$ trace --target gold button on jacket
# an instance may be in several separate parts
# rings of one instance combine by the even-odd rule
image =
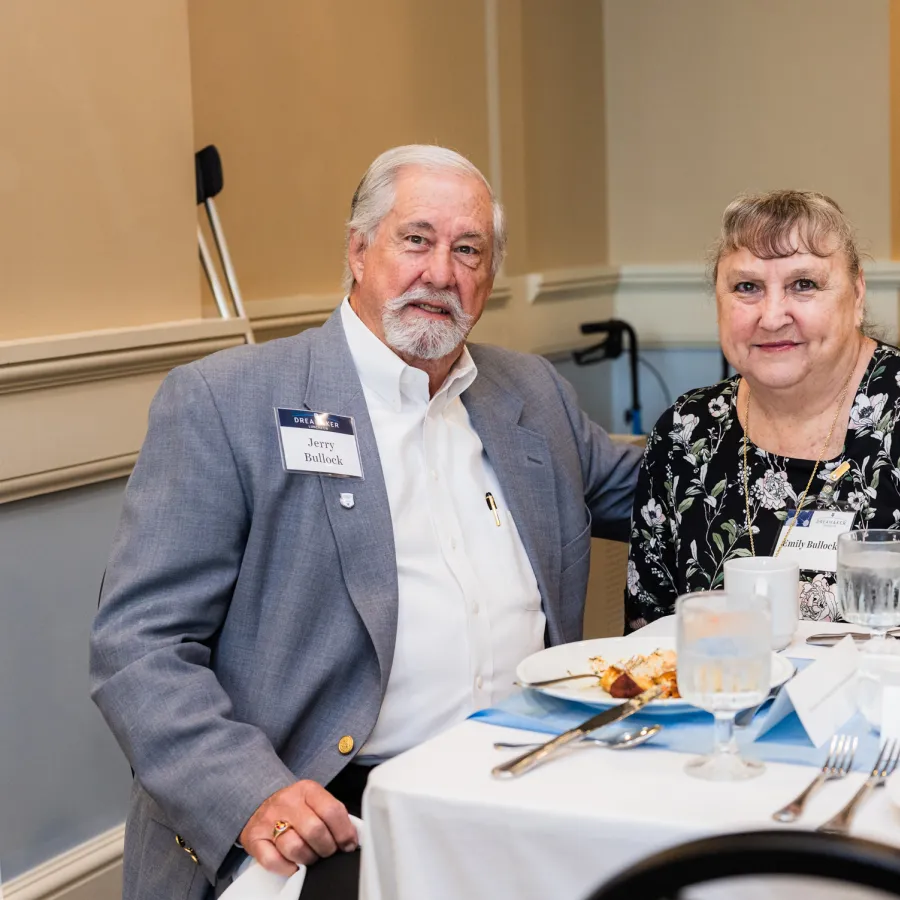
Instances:
[[[345,755],[351,753],[354,747],[354,741],[351,735],[345,735],[338,741],[338,749],[341,754]]]

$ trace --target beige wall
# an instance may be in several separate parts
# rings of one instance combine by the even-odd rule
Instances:
[[[900,0],[890,0],[890,128],[891,192],[891,255],[893,259],[900,259],[900,190],[897,189],[900,184]]]
[[[19,338],[183,319],[200,315],[194,229],[192,132],[186,0],[93,0],[88,4],[64,0],[3,0],[0,4],[0,103],[3,139],[0,143],[0,341]]]
[[[522,147],[525,161],[524,175],[527,209],[527,265],[530,272],[595,263],[607,260],[606,183],[606,137],[605,133],[603,4],[598,0],[522,0],[522,26],[524,137]]]
[[[223,157],[226,185],[219,204],[244,294],[252,300],[337,291],[340,285],[344,224],[352,194],[368,163],[380,152],[399,143],[447,143],[487,169],[488,162],[484,0],[423,4],[418,0],[343,0],[337,4],[313,0],[273,0],[255,5],[237,0],[189,0],[196,145],[216,143]]]
[[[606,262],[607,254],[606,156],[602,3],[597,0],[563,0],[562,4],[542,0],[497,0],[498,18],[497,39],[500,154],[503,198],[509,222],[510,242],[506,271],[510,275]]]
[[[571,346],[579,340],[578,323],[612,314],[606,279],[602,23],[600,0],[461,0],[453,5],[417,0],[277,0],[255,5],[237,0],[96,0],[88,5],[52,0],[7,0],[0,8],[0,76],[20,89],[0,94],[0,111],[10,139],[0,147],[0,261],[4,293],[0,309],[0,447],[0,502],[126,474],[142,441],[148,400],[169,367],[244,340],[241,322],[219,322],[212,303],[202,301],[197,253],[192,153],[213,142],[223,155],[226,187],[218,203],[257,340],[287,335],[320,324],[339,301],[344,221],[358,179],[375,154],[403,142],[437,142],[458,148],[498,182],[510,212],[513,253],[474,337],[529,351]],[[46,412],[63,399],[71,442],[49,439]]]
[[[605,11],[610,257],[614,263],[661,263],[699,260],[715,236],[723,207],[738,191],[791,187],[826,191],[847,209],[874,257],[890,256],[889,55],[889,2],[881,0],[606,0]]]
[[[342,231],[350,197],[366,165],[383,149],[404,142],[438,142],[459,149],[498,182],[509,213],[511,242],[506,274],[603,262],[606,257],[602,4],[597,0],[467,0],[453,5],[421,2],[352,0],[330,5],[313,0],[277,0],[257,7],[235,0],[189,0],[197,146],[215,143],[223,154],[227,186],[219,202],[244,293],[251,301],[330,292],[338,289],[342,258]],[[496,32],[487,33],[491,7],[495,12]],[[498,106],[492,110],[489,97],[493,89]]]

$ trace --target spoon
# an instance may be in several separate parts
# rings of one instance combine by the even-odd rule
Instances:
[[[647,741],[661,731],[663,727],[660,723],[649,726],[645,726],[635,732],[624,732],[611,739],[585,737],[578,743],[615,750],[626,749],[638,746]],[[497,749],[508,749],[540,746],[544,742],[495,742],[493,746]]]

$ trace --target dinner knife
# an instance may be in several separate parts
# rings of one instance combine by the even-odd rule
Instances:
[[[565,746],[582,738],[601,727],[617,722],[639,711],[649,702],[657,698],[663,690],[663,686],[656,685],[627,701],[602,712],[590,718],[580,725],[563,733],[537,748],[493,768],[492,773],[495,778],[513,778],[525,773],[554,755]]]
[[[805,643],[816,646],[833,646],[840,642],[845,636],[851,636],[856,643],[865,642],[876,636],[874,634],[853,632],[845,632],[843,633],[829,633],[815,634],[808,637]],[[900,629],[893,629],[887,632],[888,637],[900,637]]]

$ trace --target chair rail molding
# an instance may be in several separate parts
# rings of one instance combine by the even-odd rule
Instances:
[[[245,342],[246,323],[239,320],[204,320],[200,319],[123,329],[114,329],[0,343],[0,499],[1,503],[124,476],[130,473],[143,439],[149,402],[167,372],[174,367]]]
[[[245,320],[213,318],[0,343],[0,503],[128,475],[144,438],[148,405],[169,369],[245,341],[248,324]],[[718,342],[715,301],[701,263],[582,266],[499,277],[473,338],[525,352],[546,353],[585,344],[579,324],[615,317],[631,323],[644,346],[715,346]],[[343,299],[335,292],[247,301],[249,325],[258,340],[269,340],[321,325]],[[878,259],[865,266],[869,318],[886,340],[897,343],[900,329],[900,262]]]
[[[616,288],[620,277],[619,269],[613,266],[597,265],[551,270],[525,276],[528,303],[543,303],[549,301],[572,300],[586,298],[611,292]]]
[[[300,294],[281,297],[244,301],[248,316],[257,342],[288,334],[295,334],[308,328],[321,326],[345,298],[341,292],[321,294]],[[505,305],[512,298],[513,288],[508,279],[498,277],[488,300],[488,308]]]
[[[624,264],[617,267],[618,277],[613,287],[614,315],[629,322],[635,329],[643,345],[672,345],[681,346],[719,343],[714,293],[705,265],[698,263],[672,263],[668,264]],[[896,342],[900,328],[900,261],[876,260],[864,265],[867,288],[867,305],[869,318],[888,341]]]
[[[303,294],[263,299],[245,300],[245,306],[255,338],[259,342],[296,334],[308,328],[321,326],[342,301],[343,295],[337,292],[325,294]]]
[[[121,873],[124,845],[125,824],[122,824],[101,834],[63,854],[55,857],[4,884],[2,889],[4,900],[114,900],[121,895]]]

